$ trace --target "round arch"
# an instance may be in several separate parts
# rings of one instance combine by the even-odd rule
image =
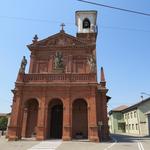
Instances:
[[[34,100],[36,100],[39,106],[40,102],[40,99],[37,97],[28,97],[24,99],[23,102],[24,107],[26,107],[26,105],[29,101]]]
[[[72,136],[73,138],[82,139],[87,139],[88,137],[88,109],[87,111],[88,105],[85,99],[79,98],[80,99],[75,99],[72,104]]]
[[[57,98],[54,98],[50,100],[48,104],[48,113],[47,117],[48,115],[47,122],[47,138],[54,139],[58,139],[62,138],[63,126],[63,102],[62,100]]]
[[[25,126],[24,136],[29,138],[30,137],[34,137],[36,136],[36,132],[37,126],[38,115],[39,101],[35,98],[30,98],[32,99],[27,99],[24,103],[24,107],[23,122],[23,126]]]
[[[83,25],[82,23],[83,29],[90,29],[91,25],[91,23],[89,19],[87,18],[86,17],[83,21]]]

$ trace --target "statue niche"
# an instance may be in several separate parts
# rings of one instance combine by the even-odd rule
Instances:
[[[90,69],[90,73],[96,73],[96,60],[94,55],[93,55],[88,58],[88,62]]]
[[[58,51],[57,51],[55,55],[54,64],[55,71],[56,70],[60,70],[64,69],[63,58],[62,52]]]

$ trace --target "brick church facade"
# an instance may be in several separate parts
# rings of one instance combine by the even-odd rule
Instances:
[[[16,82],[15,83],[15,87],[12,91],[14,95],[10,123],[8,129],[8,140],[18,140],[24,137],[27,138],[34,137],[38,140],[53,139],[59,138],[64,140],[81,139],[89,139],[90,141],[97,142],[102,140],[107,140],[109,136],[107,110],[107,103],[110,97],[106,95],[107,91],[103,68],[101,68],[101,80],[99,84],[97,81],[96,46],[97,31],[96,24],[97,11],[76,11],[76,23],[78,30],[75,37],[64,32],[64,24],[62,24],[62,28],[59,33],[42,40],[38,40],[37,34],[33,39],[33,43],[27,46],[31,53],[30,57],[29,72],[25,74],[25,69],[27,62],[26,58],[23,57]]]

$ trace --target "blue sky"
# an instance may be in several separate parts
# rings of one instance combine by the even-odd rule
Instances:
[[[98,12],[97,24],[99,29],[97,40],[97,53],[98,75],[99,77],[100,67],[104,67],[107,84],[109,91],[108,93],[112,98],[108,104],[109,108],[110,109],[122,104],[130,105],[140,100],[141,92],[150,93],[150,70],[149,72],[150,64],[150,17],[119,11],[83,3],[73,0],[57,0],[53,1],[47,0],[12,0],[14,1],[6,0],[2,0],[0,6],[0,79],[0,112],[9,112],[12,101],[12,95],[11,91],[14,87],[14,83],[16,79],[22,57],[24,54],[28,59],[28,66],[30,54],[26,46],[27,44],[31,43],[34,35],[38,34],[40,40],[58,32],[59,32],[62,21],[66,24],[65,31],[70,34],[75,36],[77,29],[75,25],[75,10],[97,10]],[[96,0],[90,0],[92,1],[124,8],[150,13],[150,1],[144,0]],[[48,20],[46,21],[37,21],[39,20]],[[145,99],[148,96],[143,95]],[[28,67],[26,71],[28,73]],[[32,19],[25,19],[30,18]]]

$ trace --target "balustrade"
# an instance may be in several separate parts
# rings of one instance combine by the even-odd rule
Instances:
[[[96,75],[94,74],[25,74],[23,78],[23,81],[26,82],[96,82]]]

